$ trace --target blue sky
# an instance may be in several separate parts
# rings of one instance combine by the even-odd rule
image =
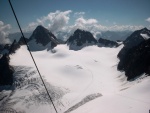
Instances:
[[[69,17],[69,19],[64,26],[74,25],[77,19],[82,17],[82,20],[88,21],[88,19],[94,19],[96,20],[95,24],[98,24],[102,26],[108,27],[116,25],[117,26],[136,26],[138,29],[138,26],[148,27],[149,29],[150,23],[149,21],[148,23],[148,19],[150,16],[150,0],[11,0],[22,28],[24,29],[28,29],[29,24],[33,23],[37,23],[39,24],[36,19],[41,19],[51,13],[56,13],[57,10],[61,11],[59,12],[72,11],[67,14],[66,13],[66,18]],[[8,25],[8,23],[11,27],[10,32],[14,32],[18,30],[18,27],[15,20],[7,0],[0,0],[0,21],[2,21],[4,25]],[[50,20],[43,23],[47,28],[49,23],[53,24]],[[78,16],[75,16],[75,12],[77,14],[78,12]],[[82,12],[81,14],[79,13]]]

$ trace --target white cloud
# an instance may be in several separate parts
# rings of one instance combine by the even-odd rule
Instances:
[[[71,35],[76,29],[81,29],[89,31],[93,31],[94,25],[95,27],[98,23],[98,21],[97,20],[92,18],[90,19],[86,19],[82,17],[79,18],[78,17],[75,21],[75,23],[72,27],[71,25],[70,28],[69,27]]]
[[[34,30],[37,25],[42,25],[48,28],[53,32],[55,32],[59,31],[65,26],[68,24],[70,18],[69,15],[72,11],[70,10],[64,11],[60,11],[58,10],[54,12],[51,12],[46,16],[40,18],[35,21],[37,22],[32,22],[28,25],[27,30]]]
[[[69,15],[72,11],[70,10],[63,12],[58,11],[56,15],[54,16],[53,16],[49,14],[49,16],[50,18],[48,19],[52,19],[50,20],[52,24],[49,26],[51,31],[54,32],[60,31],[62,28],[68,24],[70,18]]]
[[[75,23],[72,27],[72,32],[75,32],[73,31],[77,29],[77,28],[85,30],[92,32],[95,36],[102,31],[109,31],[107,30],[112,31],[121,31],[128,30],[133,31],[138,30],[142,28],[143,28],[143,26],[139,26],[125,25],[117,25],[115,22],[115,25],[111,26],[105,26],[98,23],[98,20],[94,19],[86,19],[82,17],[81,17],[77,19],[76,19]]]
[[[0,22],[0,26],[3,26],[4,24],[1,20]]]
[[[150,17],[145,20],[148,22],[150,22]]]
[[[25,28],[26,31],[30,31],[34,30],[37,25],[38,27],[38,22],[31,22],[31,24],[30,22],[28,26],[26,30]]]
[[[80,18],[76,19],[75,23],[72,27],[71,25],[67,31],[71,31],[70,32],[71,35],[75,30],[79,28],[80,29],[86,30],[91,32],[94,36],[96,39],[101,33],[101,31],[123,31],[128,30],[133,31],[138,30],[143,28],[143,26],[139,26],[125,25],[118,25],[116,24],[112,26],[106,26],[99,24],[97,20],[95,19],[86,19],[82,17],[83,18]]]
[[[78,15],[84,15],[86,13],[84,12],[76,12],[73,14]]]
[[[144,26],[139,26],[123,25],[117,25],[117,23],[115,22],[112,23],[115,25],[111,26],[104,26],[100,24],[99,24],[98,20],[94,19],[95,18],[85,19],[83,16],[76,18],[74,25],[72,25],[68,26],[68,25],[70,18],[70,13],[73,11],[69,10],[65,11],[60,11],[58,10],[54,12],[50,12],[47,16],[42,16],[44,17],[39,18],[34,22],[32,22],[29,24],[27,29],[30,30],[34,30],[36,26],[41,25],[45,26],[47,28],[51,31],[55,33],[56,32],[61,31],[65,32],[63,31],[75,31],[73,30],[78,28],[88,30],[94,30],[95,32],[111,30],[112,31],[118,31],[129,30],[133,31],[141,28]],[[85,12],[75,12],[74,15],[85,15]],[[0,24],[2,24],[1,22]]]
[[[85,12],[75,12],[74,15],[74,17],[83,17],[85,14]]]
[[[77,19],[75,23],[75,24],[79,24],[80,26],[80,24],[85,25],[90,25],[97,24],[99,22],[95,19],[85,19],[82,17],[81,17]]]
[[[12,27],[8,24],[4,24],[1,20],[0,23],[0,44],[3,44],[10,43],[10,41],[7,37],[10,29]]]

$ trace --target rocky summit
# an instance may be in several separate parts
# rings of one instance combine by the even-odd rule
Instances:
[[[78,29],[77,29],[72,36],[71,35],[67,41],[67,45],[69,46],[69,49],[74,50],[79,50],[83,48],[84,47],[91,45],[93,45],[97,44],[97,41],[90,32]]]

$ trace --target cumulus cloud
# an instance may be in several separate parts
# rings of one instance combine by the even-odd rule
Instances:
[[[60,11],[58,10],[54,12],[50,12],[47,16],[43,16],[43,17],[37,19],[36,22],[33,22],[29,24],[27,28],[28,30],[32,30],[36,28],[35,27],[38,25],[42,25],[45,26],[51,30],[52,32],[56,32],[61,30],[62,28],[68,24],[70,18],[69,15],[72,11],[70,10],[64,11]]]
[[[0,44],[3,44],[10,43],[10,41],[7,37],[10,29],[12,27],[8,24],[4,24],[1,20],[0,23]]]
[[[77,19],[75,23],[76,24],[89,25],[97,24],[99,22],[95,19],[86,19],[82,17],[81,17]]]
[[[70,10],[62,12],[58,11],[56,12],[55,16],[54,16],[50,14],[49,15],[50,18],[49,19],[51,22],[52,23],[49,27],[52,32],[56,32],[60,30],[66,25],[68,24],[70,18],[69,15],[72,11]]]
[[[150,17],[145,20],[148,22],[150,22]]]

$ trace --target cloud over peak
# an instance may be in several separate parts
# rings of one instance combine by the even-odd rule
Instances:
[[[36,29],[34,28],[38,25],[42,25],[45,26],[53,32],[56,32],[60,30],[67,24],[68,24],[70,18],[69,14],[73,11],[69,10],[65,11],[56,10],[55,12],[51,12],[46,16],[42,16],[44,17],[39,18],[34,22],[32,22],[28,25],[27,30],[29,29],[30,30]]]
[[[50,14],[49,15],[50,18],[49,19],[51,22],[51,24],[49,24],[49,27],[52,32],[56,32],[60,30],[66,25],[68,24],[70,18],[69,15],[72,11],[70,10],[62,12],[60,11],[56,11],[58,12],[54,15],[56,16],[54,16]]]
[[[36,26],[41,25],[42,25],[47,28],[52,32],[59,38],[67,37],[73,33],[77,28],[89,31],[94,34],[95,37],[97,35],[95,34],[100,34],[102,30],[103,31],[123,31],[127,30],[134,31],[143,28],[143,26],[139,25],[118,25],[115,21],[114,23],[113,21],[111,26],[107,26],[100,24],[100,23],[97,19],[93,18],[85,18],[86,14],[85,12],[73,12],[72,10],[68,10],[64,11],[56,10],[55,12],[51,12],[45,16],[39,18],[34,22],[32,22],[28,25],[27,30],[34,30]],[[70,22],[72,23],[69,23],[71,19],[72,20],[74,20]],[[73,15],[70,14],[74,13],[73,14]],[[109,23],[111,23],[110,20]]]

